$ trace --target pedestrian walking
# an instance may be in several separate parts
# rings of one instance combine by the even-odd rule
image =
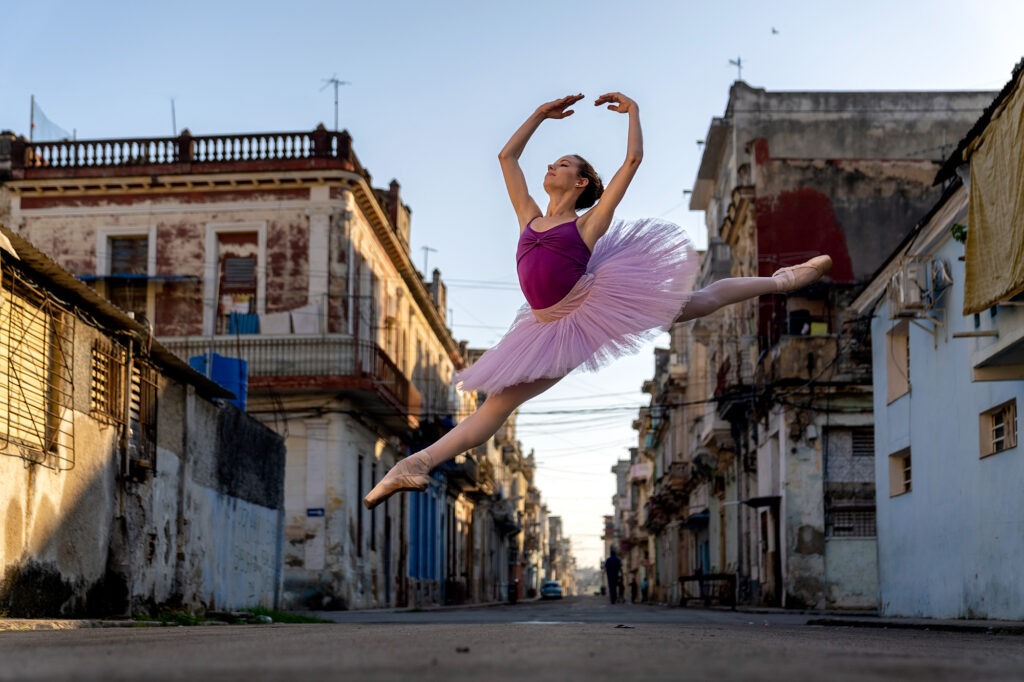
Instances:
[[[619,595],[618,589],[621,581],[621,561],[617,556],[616,549],[610,548],[610,555],[605,561],[605,570],[608,587],[608,591],[611,603],[615,604]]]
[[[631,603],[636,603],[638,594],[637,593],[637,583],[635,575],[631,578],[630,587],[630,597]]]
[[[700,263],[688,237],[681,227],[659,219],[615,220],[614,213],[644,156],[638,104],[619,92],[600,95],[593,103],[629,117],[625,160],[606,186],[590,163],[577,154],[564,155],[549,165],[542,184],[549,200],[544,212],[530,195],[519,159],[533,133],[546,119],[563,119],[575,113],[570,107],[584,98],[581,93],[542,104],[516,131],[498,156],[520,231],[516,257],[520,285],[526,300],[503,339],[455,378],[460,389],[485,391],[488,397],[477,410],[432,445],[398,462],[365,498],[363,503],[371,509],[398,491],[427,489],[432,468],[486,441],[518,406],[555,385],[560,379],[578,367],[593,371],[621,356],[636,352],[644,342],[677,322],[707,315],[726,305],[762,295],[796,290],[820,278],[832,266],[829,256],[819,256],[799,265],[780,269],[770,277],[724,278],[695,293],[691,288]]]

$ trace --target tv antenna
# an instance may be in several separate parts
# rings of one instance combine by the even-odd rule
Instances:
[[[428,246],[424,246],[420,248],[424,251],[424,278],[428,277],[427,276],[428,270],[427,268],[428,264],[428,256],[430,252],[437,252],[437,249],[432,248]]]
[[[351,82],[339,80],[334,73],[330,79],[321,79],[324,81],[324,85],[320,90],[321,92],[329,86],[334,85],[334,128],[335,132],[338,132],[338,112],[339,108],[338,89],[340,85],[350,85]]]
[[[737,57],[735,60],[729,59],[729,65],[736,66],[738,71],[737,80],[742,80],[742,61],[741,57]]]

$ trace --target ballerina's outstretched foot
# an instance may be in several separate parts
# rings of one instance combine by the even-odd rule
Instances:
[[[775,280],[778,293],[790,292],[806,286],[816,281],[826,274],[832,268],[832,258],[827,255],[820,255],[800,264],[779,269],[771,276]]]
[[[433,465],[430,455],[425,450],[416,453],[398,462],[370,492],[364,499],[363,503],[368,509],[372,509],[394,494],[404,491],[423,491],[429,486],[429,472]]]

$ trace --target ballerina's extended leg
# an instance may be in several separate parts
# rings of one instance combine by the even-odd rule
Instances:
[[[725,306],[763,295],[788,292],[807,286],[821,277],[830,270],[832,263],[830,256],[825,255],[815,257],[804,263],[779,269],[770,277],[747,277],[722,279],[701,290],[693,292],[675,322],[685,321],[708,315]]]
[[[423,491],[429,484],[429,473],[431,469],[461,453],[480,445],[493,435],[516,408],[531,398],[545,391],[560,380],[557,378],[547,378],[508,387],[500,392],[489,396],[476,412],[460,422],[448,433],[429,447],[402,460],[392,468],[364,499],[365,506],[371,509],[395,493],[403,491]]]

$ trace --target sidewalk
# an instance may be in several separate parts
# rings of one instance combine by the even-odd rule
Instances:
[[[165,627],[165,624],[159,621],[127,619],[36,619],[0,618],[0,632],[16,631],[68,630],[100,628]],[[507,605],[507,601],[488,602],[453,605],[428,605],[416,607],[353,609],[343,613],[399,613],[433,611],[443,611],[492,607]],[[330,620],[331,611],[318,611],[296,610],[289,613],[319,617],[325,620]],[[203,623],[198,627],[207,626],[225,625],[229,623],[211,620]],[[521,605],[540,601],[539,597],[518,600]]]
[[[791,610],[779,608],[738,606],[736,612],[770,614],[805,614],[813,617],[805,623],[810,626],[909,629],[984,634],[1003,634],[1024,635],[1024,621],[973,619],[947,619],[892,617],[883,617],[869,611],[860,611],[800,609]]]

